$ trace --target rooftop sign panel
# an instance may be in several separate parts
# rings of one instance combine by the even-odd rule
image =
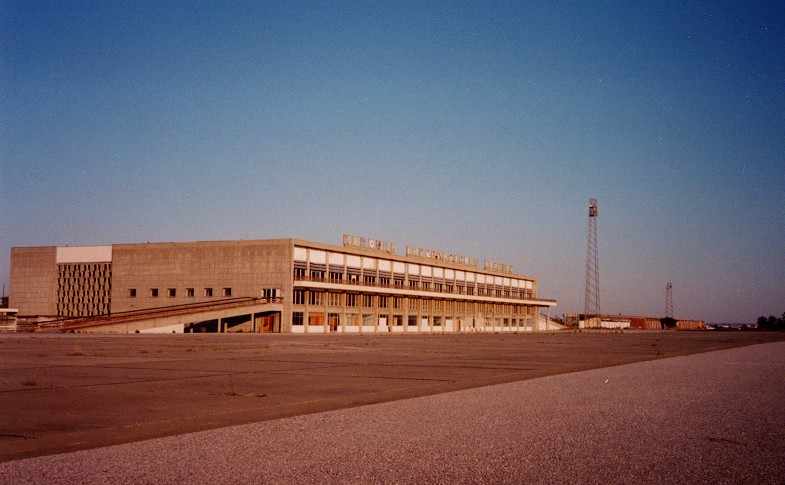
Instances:
[[[512,274],[513,272],[511,265],[493,261],[489,260],[485,260],[484,265],[484,270],[489,271]]]
[[[396,254],[396,250],[394,244],[391,242],[357,236],[346,234],[342,234],[342,246],[358,247],[359,248],[376,250],[391,254]]]
[[[408,246],[406,246],[406,256],[414,256],[437,260],[453,263],[457,263],[473,267],[477,267],[478,263],[476,258],[454,254],[432,249],[417,248]]]
[[[404,255],[408,257],[417,257],[431,259],[437,261],[459,264],[475,268],[480,268],[478,258],[451,253],[433,249],[406,246]],[[375,250],[395,255],[397,250],[392,242],[352,235],[344,233],[341,239],[343,247],[354,247]],[[483,270],[500,273],[513,274],[513,270],[511,265],[493,261],[486,259],[483,266]]]

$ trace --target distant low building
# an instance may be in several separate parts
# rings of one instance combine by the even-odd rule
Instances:
[[[12,332],[16,331],[17,327],[17,309],[4,308],[0,308],[0,333],[5,332]]]
[[[640,330],[662,330],[663,326],[660,318],[652,316],[628,315],[622,315],[624,314],[592,316],[588,318],[582,314],[574,314],[565,316],[565,323],[567,326],[584,329],[627,329],[625,328]],[[682,320],[676,320],[676,329],[681,330],[706,330],[706,325],[703,320],[680,319]]]
[[[676,327],[679,330],[706,330],[706,325],[703,320],[693,320],[681,319],[677,320]]]

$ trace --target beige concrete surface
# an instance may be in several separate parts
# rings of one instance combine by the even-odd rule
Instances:
[[[194,483],[491,483],[667,484],[698,483],[725,484],[781,484],[785,471],[785,410],[781,405],[785,398],[785,341],[605,368],[237,426],[82,451],[0,463],[0,482],[17,484]]]
[[[175,335],[0,335],[0,460],[55,453],[378,402],[646,360],[784,339],[785,335],[754,332],[638,333],[616,334],[532,334],[344,336],[241,335],[213,334]]]

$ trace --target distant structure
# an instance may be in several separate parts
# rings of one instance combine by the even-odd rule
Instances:
[[[601,315],[600,303],[599,271],[598,256],[598,232],[597,228],[598,210],[598,201],[594,198],[590,198],[588,202],[587,250],[586,256],[585,279],[585,297],[584,314],[589,318]]]
[[[18,309],[19,321],[35,323],[39,329],[90,332],[147,333],[196,333],[207,332],[379,334],[384,333],[533,332],[558,328],[556,323],[544,317],[539,311],[556,305],[556,301],[538,297],[538,279],[513,272],[509,265],[487,261],[481,267],[475,259],[429,249],[407,247],[406,255],[394,252],[394,245],[379,240],[345,235],[339,245],[294,239],[180,242],[89,246],[52,246],[18,247],[11,248],[11,307]]]
[[[666,285],[666,295],[665,312],[665,316],[672,319],[674,314],[673,307],[672,286],[672,282],[668,281]]]
[[[706,323],[702,320],[679,319],[675,321],[675,326],[667,328],[663,326],[661,317],[656,316],[618,314],[612,315],[608,314],[596,315],[589,318],[582,314],[567,314],[564,319],[564,324],[568,327],[584,329],[624,329],[649,330],[667,330],[672,329],[680,331],[685,330],[703,330],[707,329]]]

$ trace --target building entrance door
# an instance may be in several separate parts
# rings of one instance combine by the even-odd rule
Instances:
[[[260,333],[270,333],[281,332],[278,324],[280,317],[280,313],[276,312],[266,312],[264,313],[255,315],[255,332]]]
[[[329,313],[328,316],[328,321],[329,331],[332,332],[337,332],[338,327],[339,323],[339,314],[335,313]]]
[[[273,332],[274,326],[274,321],[275,317],[272,315],[266,315],[261,318],[260,332],[264,333],[268,333]]]

